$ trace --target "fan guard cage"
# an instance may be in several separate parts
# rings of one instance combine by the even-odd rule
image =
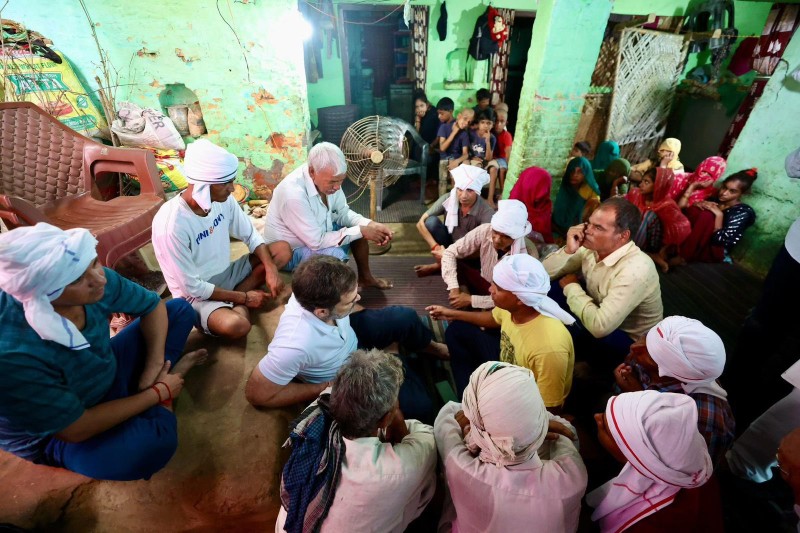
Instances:
[[[407,166],[409,158],[409,146],[405,135],[406,127],[393,118],[375,115],[360,119],[347,128],[339,145],[348,164],[347,177],[359,187],[368,187],[371,181],[378,177],[379,171],[383,171],[383,186],[389,186],[398,180]]]

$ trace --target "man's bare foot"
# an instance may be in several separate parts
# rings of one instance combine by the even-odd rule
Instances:
[[[393,287],[393,283],[389,280],[384,278],[379,278],[372,277],[365,279],[359,279],[358,285],[363,288],[370,287],[375,287],[379,289],[384,290],[390,289]]]
[[[184,377],[193,366],[205,364],[208,359],[208,351],[203,348],[184,354],[179,361],[175,364],[170,373],[179,374]]]
[[[419,265],[414,266],[414,270],[418,278],[419,277],[424,277],[434,275],[440,272],[440,265],[437,263],[431,263],[433,264]]]
[[[449,350],[446,344],[437,342],[432,340],[428,346],[421,350],[423,354],[424,353],[432,356],[437,359],[444,360],[449,360],[450,358]]]

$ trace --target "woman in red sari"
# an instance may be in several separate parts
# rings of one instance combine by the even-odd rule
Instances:
[[[756,222],[756,212],[748,205],[741,202],[741,196],[749,192],[753,183],[757,178],[757,168],[736,172],[725,179],[715,199],[698,202],[686,210],[686,215],[692,226],[691,235],[679,246],[679,255],[670,264],[682,264],[689,261],[712,262],[731,262],[730,253],[732,249],[742,238],[745,230]],[[688,203],[689,197],[685,192],[678,204],[682,207]]]
[[[511,190],[509,198],[518,200],[524,203],[527,208],[529,221],[534,231],[539,233],[545,243],[554,243],[551,223],[552,211],[551,190],[552,180],[551,175],[545,170],[539,167],[530,167],[521,173],[517,181]],[[534,235],[530,240],[537,241]]]
[[[717,189],[713,185],[722,175],[725,171],[727,164],[725,158],[714,156],[705,159],[699,164],[694,172],[690,174],[677,174],[669,193],[672,198],[677,202],[683,194],[688,194],[688,199],[687,206],[691,206],[700,201],[703,201],[716,194]]]
[[[669,270],[668,255],[673,252],[690,234],[691,228],[689,221],[669,194],[674,180],[674,172],[668,168],[659,167],[648,170],[643,176],[638,188],[634,188],[625,196],[628,200],[639,208],[643,215],[640,227],[633,239],[637,246],[648,254],[664,273]]]

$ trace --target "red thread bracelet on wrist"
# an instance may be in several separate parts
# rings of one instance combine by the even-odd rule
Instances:
[[[436,244],[435,245],[431,247],[431,251],[434,251],[439,245],[438,243]]]
[[[150,388],[154,390],[157,393],[159,404],[162,403],[162,399],[160,391],[156,385],[155,382]]]
[[[171,405],[173,398],[170,387],[164,382],[163,381],[159,381],[154,384],[154,386],[160,384],[164,385],[167,390],[168,394],[168,398],[165,400],[161,400],[161,396],[159,393],[159,398],[160,402],[159,403],[163,405]]]

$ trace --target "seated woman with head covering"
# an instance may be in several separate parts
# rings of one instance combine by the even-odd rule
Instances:
[[[691,174],[683,173],[677,173],[674,181],[669,193],[670,197],[677,201],[685,194],[687,198],[686,206],[689,207],[700,201],[704,201],[715,194],[717,190],[713,185],[722,175],[725,172],[727,164],[724,158],[715,156],[704,159]]]
[[[680,265],[690,261],[711,262],[731,262],[731,250],[742,238],[746,229],[755,224],[756,214],[752,207],[741,202],[741,197],[749,192],[757,176],[757,170],[753,168],[732,174],[724,180],[715,199],[701,201],[686,209],[685,213],[691,224],[691,232],[678,249],[678,255],[670,260],[670,265]],[[677,204],[683,209],[688,202],[688,197],[685,192]]]
[[[446,502],[439,531],[480,532],[540,531],[545,532],[568,532],[577,530],[582,498],[587,485],[587,473],[575,444],[575,430],[566,420],[548,412],[545,408],[533,374],[530,370],[502,362],[486,362],[472,373],[461,404],[450,402],[442,408],[435,422],[434,430],[451,500]]]
[[[327,532],[360,531],[403,532],[410,523],[421,514],[433,496],[436,483],[436,450],[432,427],[415,420],[405,420],[399,407],[398,396],[403,377],[403,365],[397,357],[378,350],[356,350],[340,368],[330,388],[295,421],[285,446],[290,445],[293,451],[283,470],[280,493],[281,505],[274,531],[296,533],[311,531]]]
[[[646,171],[653,167],[669,168],[676,173],[684,171],[684,165],[679,159],[679,155],[681,148],[681,141],[675,138],[666,138],[660,145],[654,158],[632,166],[631,169],[631,181],[638,182]]]
[[[570,161],[561,182],[553,210],[553,221],[554,231],[562,236],[566,236],[568,229],[573,226],[586,221],[600,202],[600,190],[595,180],[593,171],[588,160],[582,157],[576,157]]]
[[[550,174],[545,170],[539,167],[529,167],[521,173],[510,193],[509,199],[520,200],[527,207],[528,219],[532,228],[531,236],[534,236],[534,232],[539,234],[543,243],[553,243],[551,220],[552,216],[552,201],[550,197],[552,181]],[[534,242],[538,240],[531,237]]]
[[[714,465],[718,464],[732,444],[735,434],[735,423],[732,411],[727,400],[727,393],[717,382],[725,365],[726,357],[724,344],[718,335],[699,321],[679,316],[672,316],[664,319],[631,346],[631,352],[624,362],[615,369],[614,375],[617,385],[622,392],[632,392],[642,390],[653,390],[687,394],[696,402],[698,409],[698,429],[705,439]]]
[[[618,475],[586,496],[587,503],[594,508],[591,520],[599,522],[601,532],[634,532],[671,531],[712,533],[723,531],[721,504],[718,485],[712,476],[713,466],[703,438],[697,429],[697,408],[694,401],[686,395],[651,391],[622,393],[610,399],[604,413],[595,415],[600,443],[618,462],[625,464]]]
[[[668,194],[675,176],[671,170],[659,167],[649,169],[643,176],[639,186],[631,189],[626,196],[629,201],[638,207],[642,215],[642,222],[633,240],[639,248],[646,252],[663,272],[669,271],[668,254],[673,251],[687,238],[691,231],[691,227],[689,221],[675,202]]]
[[[182,390],[184,374],[207,357],[206,349],[182,355],[182,349],[194,323],[194,312],[187,302],[176,298],[165,305],[156,293],[147,290],[97,263],[96,240],[87,229],[63,230],[42,222],[35,226],[17,228],[0,236],[0,320],[4,326],[0,342],[0,448],[30,461],[71,470],[95,479],[129,480],[148,479],[168,462],[177,448],[177,430],[171,402]],[[117,312],[142,317],[109,338],[109,315]]]
[[[611,162],[620,157],[620,147],[618,143],[611,140],[601,142],[598,147],[594,158],[591,162],[592,169],[596,172],[605,170]]]
[[[612,196],[619,195],[621,190],[627,191],[627,185],[623,189],[623,184],[627,184],[631,166],[628,160],[621,158],[617,158],[610,162],[608,166],[603,170],[595,170],[595,177],[601,192],[601,199],[604,200]]]

